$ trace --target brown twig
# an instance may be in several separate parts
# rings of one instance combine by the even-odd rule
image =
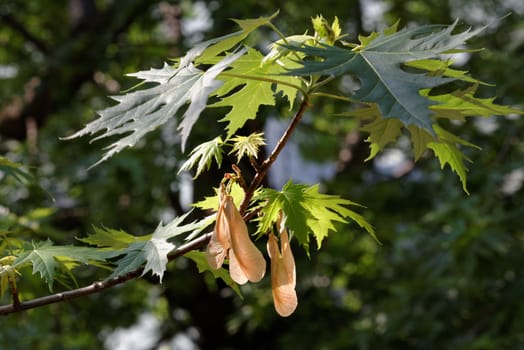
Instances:
[[[260,166],[256,174],[252,180],[238,211],[242,214],[246,211],[250,201],[253,196],[255,191],[259,187],[271,166],[287,143],[294,130],[302,118],[305,111],[309,105],[309,101],[306,94],[292,120],[276,145],[271,153]]]
[[[20,303],[18,291],[15,281],[13,280],[14,276],[12,275],[8,275],[8,281],[11,292],[12,298],[12,305],[13,307],[16,311],[20,310]]]
[[[93,294],[138,277],[142,275],[143,267],[140,267],[124,275],[115,277],[107,280],[95,282],[87,286],[68,291],[57,293],[23,302],[19,301],[17,296],[13,300],[13,304],[9,305],[0,306],[0,315],[5,315],[39,307],[88,295]],[[185,254],[190,251],[200,248],[207,244],[211,236],[211,232],[193,240],[181,246],[168,254],[168,260],[171,261]]]
[[[13,294],[13,303],[9,305],[0,306],[0,315],[5,315],[39,307],[96,293],[112,287],[126,282],[142,275],[144,267],[142,266],[126,274],[102,281],[95,282],[87,286],[68,291],[57,293],[23,302],[19,302],[18,293]],[[289,125],[269,156],[264,161],[259,167],[257,172],[246,191],[244,199],[240,207],[240,212],[245,213],[247,207],[257,188],[261,184],[269,169],[287,143],[291,135],[303,116],[306,108],[310,105],[306,95],[303,99],[301,104]],[[168,261],[172,261],[190,251],[202,248],[208,243],[213,233],[208,233],[181,246],[168,254]],[[247,215],[246,219],[249,219],[257,213],[255,212]]]

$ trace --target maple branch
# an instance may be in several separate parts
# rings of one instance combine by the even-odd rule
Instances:
[[[271,166],[287,143],[294,130],[302,118],[305,111],[309,105],[308,95],[304,93],[303,99],[297,111],[292,120],[278,142],[269,156],[263,161],[251,182],[249,187],[240,206],[239,213],[244,214],[250,201],[253,196],[255,191],[259,187]]]
[[[126,282],[130,280],[141,276],[143,272],[144,267],[142,266],[126,274],[102,281],[95,282],[87,286],[38,298],[23,302],[20,302],[17,297],[13,299],[13,304],[0,306],[0,315],[5,315],[64,301],[100,292],[104,290]],[[187,243],[172,251],[168,256],[168,261],[171,261],[193,250],[199,249],[207,244],[212,234],[208,233],[197,238]]]

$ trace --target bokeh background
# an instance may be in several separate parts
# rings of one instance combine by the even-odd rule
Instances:
[[[297,181],[322,182],[322,189],[366,205],[362,211],[376,227],[382,246],[352,225],[342,226],[309,256],[294,246],[297,265],[299,308],[290,318],[279,318],[273,310],[269,281],[243,287],[244,300],[206,274],[200,275],[190,261],[180,259],[170,264],[162,284],[149,276],[91,296],[0,318],[0,349],[10,349],[332,349],[524,349],[524,191],[524,122],[517,116],[472,120],[448,126],[457,134],[479,146],[482,150],[464,150],[472,161],[468,175],[470,196],[463,192],[459,180],[448,168],[441,172],[438,161],[429,155],[413,164],[409,142],[402,139],[374,161],[364,162],[369,150],[354,121],[331,117],[346,107],[331,103],[317,103],[299,128],[282,163],[276,165],[267,182],[276,187],[291,176]],[[121,229],[134,234],[150,233],[161,219],[165,222],[186,211],[191,201],[210,194],[223,174],[214,169],[193,183],[190,174],[176,175],[183,160],[173,123],[151,134],[137,148],[127,150],[89,171],[85,170],[99,158],[104,142],[89,144],[87,139],[60,141],[95,117],[95,111],[111,105],[108,97],[133,86],[137,82],[124,74],[161,66],[165,60],[181,55],[196,42],[238,30],[231,18],[251,18],[281,10],[275,23],[285,34],[298,34],[311,29],[310,18],[322,13],[328,19],[338,16],[349,40],[399,21],[401,26],[435,23],[448,24],[460,18],[461,28],[487,26],[468,46],[485,49],[455,58],[460,68],[495,86],[480,86],[479,95],[496,96],[499,103],[524,107],[524,3],[520,0],[357,0],[294,1],[223,0],[203,1],[84,0],[1,0],[0,5],[0,154],[27,165],[37,184],[21,184],[0,176],[0,228],[14,228],[23,238],[67,244],[93,231],[93,225]],[[270,141],[289,116],[284,105],[277,113],[262,108],[259,121],[246,125],[244,133],[265,128]],[[20,282],[23,300],[48,293],[47,286],[27,270]],[[219,133],[224,124],[204,121],[195,127],[190,142],[193,146]],[[77,275],[78,286],[108,276],[103,269],[81,269]],[[264,51],[274,36],[264,28],[252,38]],[[218,110],[205,114],[209,121],[219,119]],[[55,284],[55,291],[68,288],[67,277],[64,284]]]

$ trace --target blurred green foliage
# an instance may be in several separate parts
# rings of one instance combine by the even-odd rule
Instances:
[[[185,334],[201,348],[306,349],[518,349],[524,347],[524,213],[522,183],[524,179],[524,123],[518,118],[497,118],[488,122],[471,120],[449,126],[457,133],[483,149],[467,154],[473,161],[468,175],[470,196],[464,194],[456,177],[448,169],[441,173],[436,159],[421,159],[402,175],[381,174],[373,162],[362,163],[369,151],[366,144],[356,135],[354,121],[330,123],[328,115],[342,111],[339,105],[328,103],[313,106],[319,117],[306,120],[297,137],[307,159],[318,161],[329,159],[337,162],[337,175],[323,183],[323,189],[366,205],[365,215],[375,224],[382,247],[355,226],[344,227],[326,239],[319,254],[312,248],[310,259],[295,245],[299,307],[293,316],[283,320],[274,313],[268,281],[242,288],[244,300],[206,274],[200,275],[192,262],[181,258],[170,265],[161,285],[146,277],[95,295],[1,318],[0,349],[100,349],[114,330],[135,324],[141,314],[152,313],[159,321],[153,348],[169,344],[175,336]],[[130,87],[135,82],[122,74],[160,66],[163,61],[184,52],[194,41],[232,32],[236,25],[227,19],[266,16],[281,8],[276,23],[283,32],[301,32],[310,27],[309,19],[321,12],[327,19],[337,15],[352,38],[400,19],[402,24],[450,23],[459,15],[465,25],[490,24],[486,31],[469,45],[485,50],[471,54],[464,67],[476,77],[497,87],[480,87],[480,94],[500,96],[499,103],[524,106],[523,54],[524,50],[524,7],[517,2],[489,0],[463,1],[327,1],[321,2],[232,0],[201,1],[32,1],[0,3],[0,69],[4,75],[0,81],[0,155],[26,165],[35,182],[21,183],[10,177],[0,177],[0,230],[3,250],[11,237],[70,243],[92,231],[92,225],[123,229],[134,234],[149,234],[157,224],[187,210],[180,198],[181,178],[176,175],[183,157],[173,142],[172,124],[148,136],[146,142],[91,170],[85,170],[99,158],[101,144],[59,140],[94,118],[94,112],[112,103],[105,97]],[[22,300],[47,294],[47,285],[27,272],[19,282]],[[193,184],[196,201],[208,195],[222,176],[213,169]],[[208,128],[223,128],[219,123],[199,123],[188,148],[207,140]],[[85,268],[77,271],[77,283],[82,286],[105,276],[104,271]],[[207,30],[187,32],[204,7],[210,9]],[[6,122],[13,114],[25,118],[20,125]],[[379,9],[383,5],[384,13],[373,21],[369,10]],[[312,129],[321,132],[313,139],[307,136]],[[75,16],[75,7],[86,10]]]

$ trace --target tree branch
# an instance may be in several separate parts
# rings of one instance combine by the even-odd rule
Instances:
[[[124,275],[115,277],[107,280],[95,282],[87,286],[68,291],[57,293],[23,302],[19,302],[16,298],[12,304],[8,305],[0,306],[0,315],[5,315],[18,312],[43,306],[84,296],[100,292],[104,290],[123,283],[142,275],[143,271],[143,266]],[[212,233],[208,233],[189,242],[172,251],[168,256],[168,260],[171,261],[193,250],[199,249],[208,243]]]
[[[240,206],[239,212],[242,214],[245,213],[250,201],[253,196],[255,191],[259,187],[271,166],[287,143],[294,130],[302,118],[305,111],[309,105],[308,95],[304,95],[303,99],[298,110],[290,123],[271,153],[263,162],[257,172],[250,184],[250,185]]]

